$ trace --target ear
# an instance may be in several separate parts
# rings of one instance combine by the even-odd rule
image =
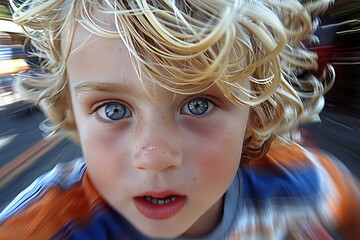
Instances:
[[[253,105],[251,108],[250,106],[249,114],[247,122],[247,125],[244,137],[245,142],[247,141],[245,140],[252,138],[254,134],[254,129],[259,129],[261,125],[258,117],[256,111],[253,110]]]
[[[242,154],[242,163],[244,163],[248,162],[252,160],[258,159],[264,156],[268,151],[274,138],[273,134],[268,137],[269,138],[264,139],[263,137],[256,133],[256,130],[261,129],[262,124],[261,123],[259,119],[258,115],[255,110],[254,112],[253,107],[250,109],[249,118],[247,124],[247,128],[245,133]]]
[[[250,111],[248,116],[246,129],[245,131],[243,144],[242,155],[241,164],[247,163],[248,162],[252,159],[251,156],[251,147],[253,139],[254,129],[255,126],[258,126],[257,122],[258,122],[256,117],[254,117],[254,113],[256,115],[251,106]]]
[[[77,129],[77,127],[75,119],[74,112],[71,99],[70,92],[68,84],[67,85],[65,89],[64,88],[65,100],[66,104],[68,107],[65,114],[64,125],[64,131],[65,129],[68,133],[70,137],[74,142],[79,143],[80,141]]]

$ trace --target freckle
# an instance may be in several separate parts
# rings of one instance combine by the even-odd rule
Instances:
[[[193,181],[197,181],[197,180],[194,176]]]
[[[145,150],[145,147],[142,147],[143,150]]]

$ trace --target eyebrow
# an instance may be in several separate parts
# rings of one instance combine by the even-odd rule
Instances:
[[[123,91],[129,92],[129,88],[115,83],[110,83],[92,82],[84,82],[77,84],[74,88],[74,89],[77,95],[82,94],[80,93],[99,92],[108,92],[112,93],[119,92],[125,92]]]

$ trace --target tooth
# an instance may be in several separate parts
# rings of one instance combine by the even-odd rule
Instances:
[[[151,201],[152,204],[157,204],[158,199],[156,198],[152,198]]]
[[[163,199],[158,199],[157,204],[159,205],[163,205],[165,202],[165,200]]]
[[[179,197],[175,196],[171,196],[163,198],[157,198],[150,196],[146,196],[142,197],[148,202],[153,204],[162,205],[167,204],[174,201]]]

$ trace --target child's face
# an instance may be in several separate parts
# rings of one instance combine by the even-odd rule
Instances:
[[[119,39],[113,40],[93,36],[83,45],[71,54],[68,63],[68,70],[73,107],[82,147],[92,181],[99,192],[108,203],[144,234],[155,237],[172,237],[180,235],[199,235],[207,233],[221,220],[223,205],[222,197],[234,178],[240,161],[245,130],[247,123],[249,107],[235,105],[228,101],[215,86],[196,95],[182,95],[174,94],[155,85],[146,80],[144,82],[151,94],[155,97],[155,102],[146,94],[135,72],[124,44]],[[78,26],[75,36],[73,50],[88,37],[88,33]]]

